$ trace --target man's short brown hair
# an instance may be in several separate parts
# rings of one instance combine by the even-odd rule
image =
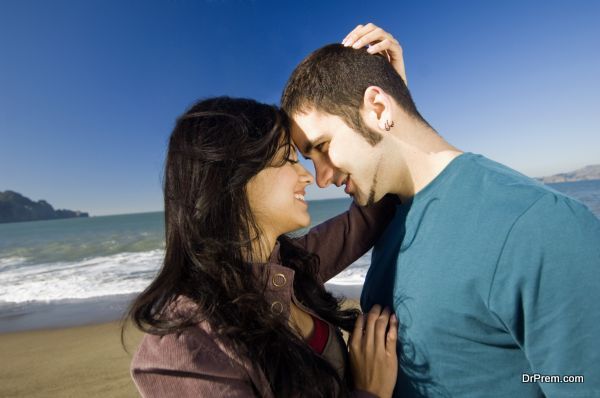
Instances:
[[[370,55],[364,48],[358,50],[338,44],[330,44],[314,51],[296,67],[289,79],[282,95],[281,106],[290,116],[312,109],[323,111],[340,117],[350,127],[360,132],[371,145],[376,145],[382,138],[379,133],[368,128],[364,123],[359,113],[366,89],[371,86],[378,86],[391,96],[406,113],[426,123],[419,113],[403,80],[383,54]]]

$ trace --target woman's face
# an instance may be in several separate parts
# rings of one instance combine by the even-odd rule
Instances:
[[[304,199],[306,186],[314,182],[314,177],[299,163],[297,149],[292,145],[287,161],[281,167],[267,167],[251,179],[247,185],[247,191],[250,207],[259,227],[273,240],[282,234],[309,226],[310,222],[310,216],[308,212],[308,205]],[[285,154],[285,149],[282,145],[275,159],[274,164],[279,165]]]

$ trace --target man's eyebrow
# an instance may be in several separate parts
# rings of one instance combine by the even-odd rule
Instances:
[[[311,152],[314,146],[313,146],[312,142],[308,141],[306,141],[306,142],[303,146],[303,150],[301,151],[304,157],[304,153],[308,154],[309,153]]]

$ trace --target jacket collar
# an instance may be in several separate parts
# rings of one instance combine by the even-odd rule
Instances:
[[[279,241],[277,241],[267,263],[255,263],[251,264],[251,274],[257,280],[265,283],[265,297],[270,306],[273,313],[289,319],[292,299],[295,298],[293,291],[293,287],[295,271],[292,269],[281,264],[280,247]],[[265,281],[263,273],[266,269],[266,279]]]

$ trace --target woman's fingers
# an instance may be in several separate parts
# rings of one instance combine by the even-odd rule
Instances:
[[[369,45],[368,52],[372,54],[381,53],[385,55],[407,85],[407,80],[403,57],[403,51],[398,41],[391,34],[371,23],[370,23],[365,25],[358,25],[343,39],[342,44],[347,47],[351,46],[356,49]]]
[[[372,45],[366,50],[372,54],[379,53],[384,51],[388,51],[396,53],[399,49],[401,53],[401,48],[397,42],[393,39],[387,38],[380,42]]]
[[[364,343],[368,347],[372,347],[374,342],[375,334],[375,325],[381,313],[381,305],[375,304],[371,309],[367,315],[366,325],[365,326],[364,339]]]
[[[386,32],[381,28],[375,27],[376,28],[365,33],[359,38],[356,40],[352,46],[353,48],[358,49],[367,45],[375,44],[379,42],[392,37],[391,35]]]
[[[374,24],[370,23],[364,25],[359,25],[348,34],[342,43],[345,47],[353,46],[355,49],[360,47],[354,47],[355,43],[359,40],[361,40],[363,36],[378,28]]]
[[[355,387],[381,397],[391,397],[393,392],[398,370],[398,362],[396,350],[396,345],[398,322],[396,318],[387,307],[382,310],[381,305],[374,305],[369,312],[358,317],[354,327],[353,333],[350,339],[349,356],[352,374],[354,378]]]
[[[385,351],[386,337],[386,331],[389,323],[390,315],[390,310],[386,307],[381,312],[375,323],[375,332],[374,339],[375,337],[374,345],[377,352],[381,352]]]
[[[346,46],[346,42],[350,40],[350,38],[354,35],[357,30],[363,27],[363,25],[357,25],[352,31],[348,33],[344,39],[343,38],[342,43],[345,47]]]
[[[362,343],[364,326],[364,316],[365,315],[361,314],[357,317],[355,324],[353,332],[351,336],[350,337],[350,346],[356,348],[360,347]]]
[[[390,318],[390,325],[386,337],[386,351],[390,354],[396,354],[396,350],[398,331],[398,320],[395,314],[392,314]]]
[[[350,338],[350,346],[356,350],[363,349],[374,350],[375,352],[384,351],[395,354],[398,329],[398,321],[395,315],[387,307],[382,310],[380,305],[375,304],[367,314],[359,315],[355,323],[353,332]]]

